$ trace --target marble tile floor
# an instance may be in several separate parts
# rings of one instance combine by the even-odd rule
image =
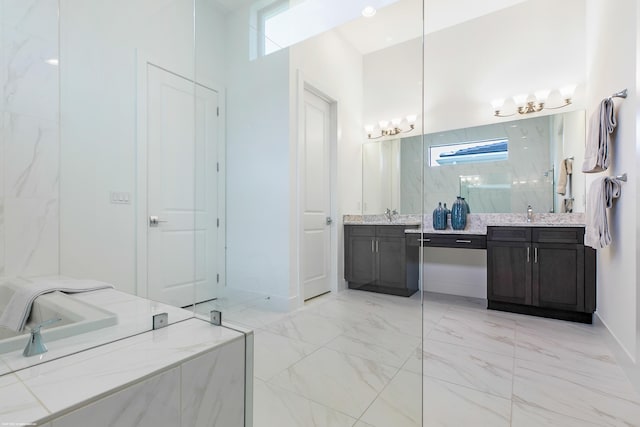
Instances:
[[[640,397],[606,345],[601,327],[487,310],[483,300],[426,293],[422,315],[418,293],[410,298],[347,290],[336,295],[329,294],[313,300],[293,313],[270,312],[252,298],[205,303],[196,308],[204,314],[217,305],[227,320],[255,329],[254,427],[354,426],[359,427],[472,426],[640,426]]]

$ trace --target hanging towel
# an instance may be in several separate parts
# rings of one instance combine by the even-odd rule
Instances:
[[[597,249],[601,249],[607,246],[611,243],[606,209],[612,206],[613,199],[618,198],[621,192],[621,183],[618,179],[609,177],[602,177],[594,181],[590,187],[587,202],[586,227],[585,230],[585,245]]]
[[[110,284],[93,280],[63,279],[34,279],[31,283],[27,283],[16,287],[14,292],[4,310],[0,315],[0,327],[8,328],[16,332],[22,331],[31,312],[31,308],[34,301],[40,295],[56,291],[68,293],[74,293],[91,291],[115,287]]]
[[[607,98],[602,100],[599,107],[593,114],[590,120],[585,150],[585,157],[582,169],[583,172],[588,173],[600,172],[607,169],[610,161],[609,156],[611,139],[611,135],[617,125],[615,115],[615,106],[612,98]]]
[[[568,159],[566,159],[560,162],[558,180],[556,188],[556,192],[561,195],[566,195],[567,178],[570,173],[568,170],[567,165]]]

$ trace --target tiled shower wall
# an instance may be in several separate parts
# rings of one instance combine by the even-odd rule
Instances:
[[[54,274],[58,273],[59,221],[59,87],[57,60],[58,56],[58,0],[0,0],[0,227],[0,276],[28,276]]]

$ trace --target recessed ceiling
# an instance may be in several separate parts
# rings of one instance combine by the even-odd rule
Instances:
[[[379,8],[374,16],[370,18],[360,17],[338,27],[336,31],[362,54],[370,53],[403,42],[420,37],[422,29],[423,0],[397,0],[388,6]],[[532,0],[424,0],[426,12],[425,25],[425,34],[433,32],[462,23],[517,4]],[[214,0],[226,10],[233,11],[243,5],[255,3],[255,0]],[[299,0],[294,3],[298,5],[317,0]]]
[[[422,30],[422,22],[420,18],[423,13],[422,0],[402,0],[378,10],[375,16],[371,18],[362,18],[349,22],[336,30],[362,54],[366,54],[419,37]],[[528,0],[425,0],[426,17],[425,22],[425,34],[433,32],[462,23],[523,2]]]

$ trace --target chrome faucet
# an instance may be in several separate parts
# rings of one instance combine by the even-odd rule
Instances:
[[[23,356],[28,357],[36,355],[42,354],[48,351],[48,350],[43,341],[40,332],[41,327],[63,320],[60,318],[54,318],[38,324],[34,327],[30,329],[31,333],[30,334],[29,340],[23,352]]]
[[[533,210],[531,205],[528,205],[527,210],[527,222],[532,222],[533,218]]]
[[[387,208],[384,215],[385,215],[389,222],[391,222],[395,219],[393,218],[398,215],[398,212],[395,208],[393,211],[388,208]]]

